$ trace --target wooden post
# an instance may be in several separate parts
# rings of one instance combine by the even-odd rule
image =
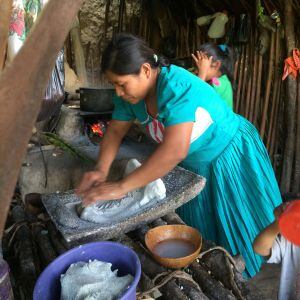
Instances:
[[[0,71],[1,71],[4,65],[8,37],[9,27],[9,23],[11,15],[12,7],[12,0],[0,0],[0,10],[1,14],[0,31]]]
[[[287,126],[286,131],[286,139],[283,160],[282,174],[281,178],[280,187],[282,193],[286,193],[290,191],[292,176],[292,170],[294,157],[295,143],[295,130],[296,104],[297,86],[297,82],[290,77],[292,76],[288,76],[286,80],[287,82],[287,94],[286,121]],[[285,31],[286,46],[288,55],[291,55],[292,50],[295,48],[295,17],[292,2],[291,0],[285,0],[284,3],[284,17],[285,21],[284,25]]]
[[[22,161],[25,155],[27,147],[27,143],[31,135],[32,129],[39,111],[44,91],[55,62],[56,57],[63,44],[73,20],[83,1],[84,0],[50,0],[43,10],[39,18],[20,51],[14,59],[11,65],[4,70],[0,76],[0,104],[3,109],[0,119],[0,213],[0,238],[2,238],[3,231],[11,199],[17,180]]]
[[[295,193],[299,192],[300,178],[300,81],[298,78],[298,84],[297,103],[297,117],[296,136],[296,146],[295,161],[294,176],[294,180],[292,188],[292,192]]]

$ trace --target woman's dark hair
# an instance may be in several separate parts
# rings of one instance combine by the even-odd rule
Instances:
[[[231,83],[233,84],[234,74],[234,55],[233,51],[229,46],[225,45],[218,45],[210,43],[206,43],[202,45],[201,44],[199,51],[204,52],[208,57],[212,56],[212,58],[213,62],[218,61],[222,62],[221,63],[220,71],[222,74],[226,74]]]
[[[149,63],[153,69],[160,67],[168,65],[164,59],[156,54],[156,52],[147,45],[146,42],[138,37],[128,33],[119,33],[111,40],[104,50],[102,57],[101,66],[101,71],[103,72],[110,71],[118,75],[137,74],[140,72],[140,68],[143,63]]]

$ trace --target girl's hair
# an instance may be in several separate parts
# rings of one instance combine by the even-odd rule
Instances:
[[[140,38],[128,33],[119,33],[111,40],[104,50],[102,57],[101,66],[101,71],[103,72],[110,71],[118,75],[139,74],[142,63],[149,63],[153,69],[163,66],[168,66],[167,62],[161,57],[156,54],[154,50],[149,47],[144,40],[140,39]]]
[[[206,43],[202,45],[201,44],[199,51],[201,51],[205,53],[208,57],[212,56],[212,59],[215,63],[215,61],[219,61],[221,62],[220,71],[222,74],[226,74],[232,84],[233,84],[234,74],[234,54],[232,49],[228,46],[223,44],[224,45],[218,45],[210,43]]]

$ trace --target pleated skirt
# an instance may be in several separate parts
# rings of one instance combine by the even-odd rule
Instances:
[[[204,176],[207,180],[204,190],[195,198],[181,207],[177,211],[183,220],[188,224],[198,229],[204,238],[212,241],[228,250],[232,255],[241,254],[245,260],[246,266],[245,276],[252,277],[259,271],[263,258],[253,252],[252,244],[256,236],[268,225],[274,220],[273,209],[282,202],[279,189],[267,151],[255,127],[241,116],[238,130],[223,151],[211,161],[201,161],[201,152],[193,155],[193,159],[188,159],[188,163],[183,160],[181,166],[200,175]]]

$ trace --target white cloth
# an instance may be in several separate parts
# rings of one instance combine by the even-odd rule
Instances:
[[[280,300],[291,300],[300,299],[300,247],[293,244],[284,238],[283,236],[279,235],[274,242],[272,249],[271,257],[266,261],[269,263],[282,263],[281,271],[280,284],[278,298]]]
[[[70,265],[65,274],[61,275],[61,300],[111,300],[119,298],[118,296],[129,287],[134,278],[129,274],[122,277],[117,277],[117,270],[111,271],[112,264],[95,260],[87,263],[85,262],[78,262]]]

